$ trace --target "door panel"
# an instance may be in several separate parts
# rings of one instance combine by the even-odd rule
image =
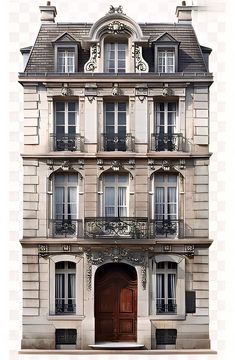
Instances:
[[[136,335],[137,305],[137,279],[130,275],[127,270],[127,265],[123,267],[122,264],[110,264],[110,268],[101,275],[103,276],[96,276],[95,287],[95,329],[96,335],[95,337],[96,341],[136,341],[137,337]]]

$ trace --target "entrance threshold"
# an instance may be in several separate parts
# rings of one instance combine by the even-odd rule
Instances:
[[[135,342],[98,342],[96,343],[91,345],[87,345],[91,348],[95,350],[112,350],[110,349],[117,350],[135,350],[144,349],[144,345],[143,344],[139,344]]]

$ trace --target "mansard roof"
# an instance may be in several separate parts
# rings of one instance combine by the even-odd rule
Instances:
[[[192,25],[184,24],[144,23],[146,24],[138,24],[139,29],[139,39],[143,35],[142,39],[148,39],[148,42],[143,41],[143,58],[149,63],[150,71],[154,71],[153,63],[154,59],[154,48],[149,45],[158,39],[163,35],[167,33],[169,37],[180,43],[179,50],[179,72],[207,72],[203,57],[201,48],[198,42]],[[33,73],[54,72],[54,50],[53,43],[57,38],[57,40],[67,32],[72,38],[81,40],[82,47],[79,52],[79,62],[78,71],[83,71],[84,64],[88,61],[90,56],[89,47],[83,45],[88,41],[92,41],[92,27],[94,31],[94,24],[89,23],[57,23],[53,24],[42,24],[39,31],[38,35],[30,55],[30,57],[25,70],[28,74]],[[140,41],[136,36],[133,41]]]

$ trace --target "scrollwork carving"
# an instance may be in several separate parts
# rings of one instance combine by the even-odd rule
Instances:
[[[135,44],[133,48],[133,52],[132,55],[135,59],[135,67],[138,72],[148,72],[149,70],[149,68],[147,62],[143,59],[142,52],[142,47],[136,44]]]
[[[85,71],[88,72],[93,72],[97,67],[97,59],[100,55],[100,46],[99,44],[95,44],[91,46],[90,51],[90,57],[88,61],[85,65]]]

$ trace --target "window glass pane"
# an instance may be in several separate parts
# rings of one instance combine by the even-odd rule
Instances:
[[[118,111],[120,112],[121,111],[126,112],[126,103],[119,102],[118,105]]]
[[[168,175],[168,182],[171,183],[177,183],[177,175],[173,175],[175,174],[171,175]]]
[[[173,262],[168,262],[168,269],[177,269],[177,263]]]
[[[77,185],[77,175],[75,174],[69,174],[68,177],[68,182],[70,183],[74,183],[75,184],[76,183]]]
[[[156,291],[157,299],[164,299],[164,274],[157,274],[157,287]]]
[[[105,183],[114,183],[115,181],[115,175],[109,174],[110,175],[105,175],[104,179],[105,181]]]
[[[119,187],[118,190],[118,216],[124,217],[127,216],[126,199],[126,187]]]
[[[105,190],[105,205],[106,207],[110,206],[114,206],[115,204],[115,189],[112,187],[106,187]]]
[[[68,102],[68,111],[76,111],[76,103],[74,102]]]
[[[58,299],[64,299],[65,295],[64,280],[64,274],[56,274],[55,277],[55,298]]]
[[[127,183],[128,181],[128,175],[119,175],[118,178],[118,182],[121,183]]]
[[[57,112],[56,115],[56,125],[64,125],[65,119],[65,114],[62,112]]]
[[[77,191],[75,190],[78,190],[74,187],[69,187],[68,190],[68,202],[71,203],[76,203]]]
[[[73,262],[70,261],[66,264],[68,264],[68,269],[76,269],[76,264]]]
[[[159,269],[164,269],[165,263],[163,262],[158,262],[160,263],[156,263],[156,268]]]
[[[56,111],[65,111],[65,103],[63,102],[56,102]]]
[[[164,175],[156,175],[155,179],[156,181],[156,183],[163,183],[164,181]]]
[[[118,50],[121,51],[126,50],[126,46],[128,45],[122,43],[118,43]]]
[[[56,174],[54,178],[55,184],[59,184],[64,183],[64,179],[65,179],[64,175],[60,174]]]
[[[55,190],[55,203],[58,204],[62,204],[64,201],[64,188],[62,187],[56,187]]]
[[[124,125],[125,127],[126,123],[126,113],[122,112],[120,113],[119,111],[118,116],[118,125]]]
[[[68,274],[68,299],[75,299],[76,290],[75,285],[75,274]]]
[[[55,265],[55,269],[64,269],[65,267],[65,262],[61,261],[60,262],[56,262]]]
[[[176,274],[168,274],[168,302],[169,300],[170,299],[175,299],[176,297]]]
[[[106,110],[107,111],[114,111],[114,103],[107,103],[105,104]]]

